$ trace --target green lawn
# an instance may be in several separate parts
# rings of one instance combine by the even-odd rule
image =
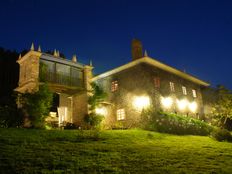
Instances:
[[[102,131],[98,136],[97,132],[72,130],[74,131],[42,130],[10,129],[0,129],[0,173],[79,173],[88,173],[92,174],[97,173],[139,173],[143,174],[148,173],[216,173],[232,173],[232,143],[222,142],[218,142],[208,137],[198,136],[177,136],[140,130],[124,130]]]

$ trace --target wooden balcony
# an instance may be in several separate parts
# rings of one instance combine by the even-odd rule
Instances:
[[[51,72],[40,72],[40,82],[48,82],[52,89],[57,92],[74,93],[84,89],[84,86],[83,79],[78,78],[76,77],[72,77],[64,74],[60,74]]]

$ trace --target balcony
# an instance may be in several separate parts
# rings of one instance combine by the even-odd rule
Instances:
[[[47,71],[48,72],[44,72],[40,71],[40,82],[47,82],[52,84],[53,85],[62,85],[68,87],[72,87],[83,88],[83,79],[75,77],[69,76],[64,74],[60,74]]]

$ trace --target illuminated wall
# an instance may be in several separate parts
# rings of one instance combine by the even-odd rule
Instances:
[[[101,79],[98,79],[96,82],[107,92],[108,96],[108,102],[112,103],[113,109],[112,114],[108,116],[114,118],[116,124],[116,120],[117,116],[116,113],[118,109],[125,108],[125,120],[119,121],[127,127],[131,126],[136,125],[140,118],[141,108],[142,108],[148,105],[158,110],[162,109],[170,112],[174,112],[188,115],[194,117],[199,118],[202,114],[202,101],[201,90],[199,85],[170,73],[164,71],[146,64],[140,64],[135,66],[117,73]],[[154,80],[155,76],[160,78],[160,88],[155,87]],[[111,89],[113,81],[117,81],[118,85],[118,89],[112,92]],[[170,86],[170,82],[174,83],[175,90],[171,92]],[[187,95],[184,96],[182,86],[186,87]],[[196,90],[197,98],[193,97],[192,89]]]

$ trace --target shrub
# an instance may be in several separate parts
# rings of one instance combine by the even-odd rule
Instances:
[[[45,83],[41,85],[40,84],[39,91],[32,93],[27,93],[21,94],[22,98],[21,101],[22,99],[23,110],[26,112],[25,117],[28,117],[29,121],[30,121],[31,127],[36,128],[44,128],[45,126],[45,118],[49,115],[49,111],[52,103],[52,99],[53,95],[49,89],[48,85]]]
[[[146,122],[145,129],[154,130],[160,132],[183,135],[185,134],[196,135],[209,135],[210,133],[213,129],[213,127],[203,121],[189,117],[187,117],[179,115],[173,113],[169,113],[152,111],[147,111],[142,113],[142,118],[145,118]]]
[[[23,114],[21,109],[18,109],[15,101],[17,96],[13,94],[13,95],[8,98],[9,101],[4,104],[5,105],[0,106],[0,127],[21,127],[23,124]]]
[[[226,129],[224,129],[218,128],[220,129],[215,129],[211,134],[211,136],[217,140],[218,141],[230,141],[231,143],[232,139],[232,136],[230,132]]]
[[[86,123],[88,124],[90,128],[95,128],[99,126],[100,126],[100,124],[104,118],[104,116],[98,114],[92,113],[91,114],[87,114],[84,118],[85,123]]]
[[[77,129],[80,128],[73,123],[69,123],[69,122],[65,124],[64,129]]]

